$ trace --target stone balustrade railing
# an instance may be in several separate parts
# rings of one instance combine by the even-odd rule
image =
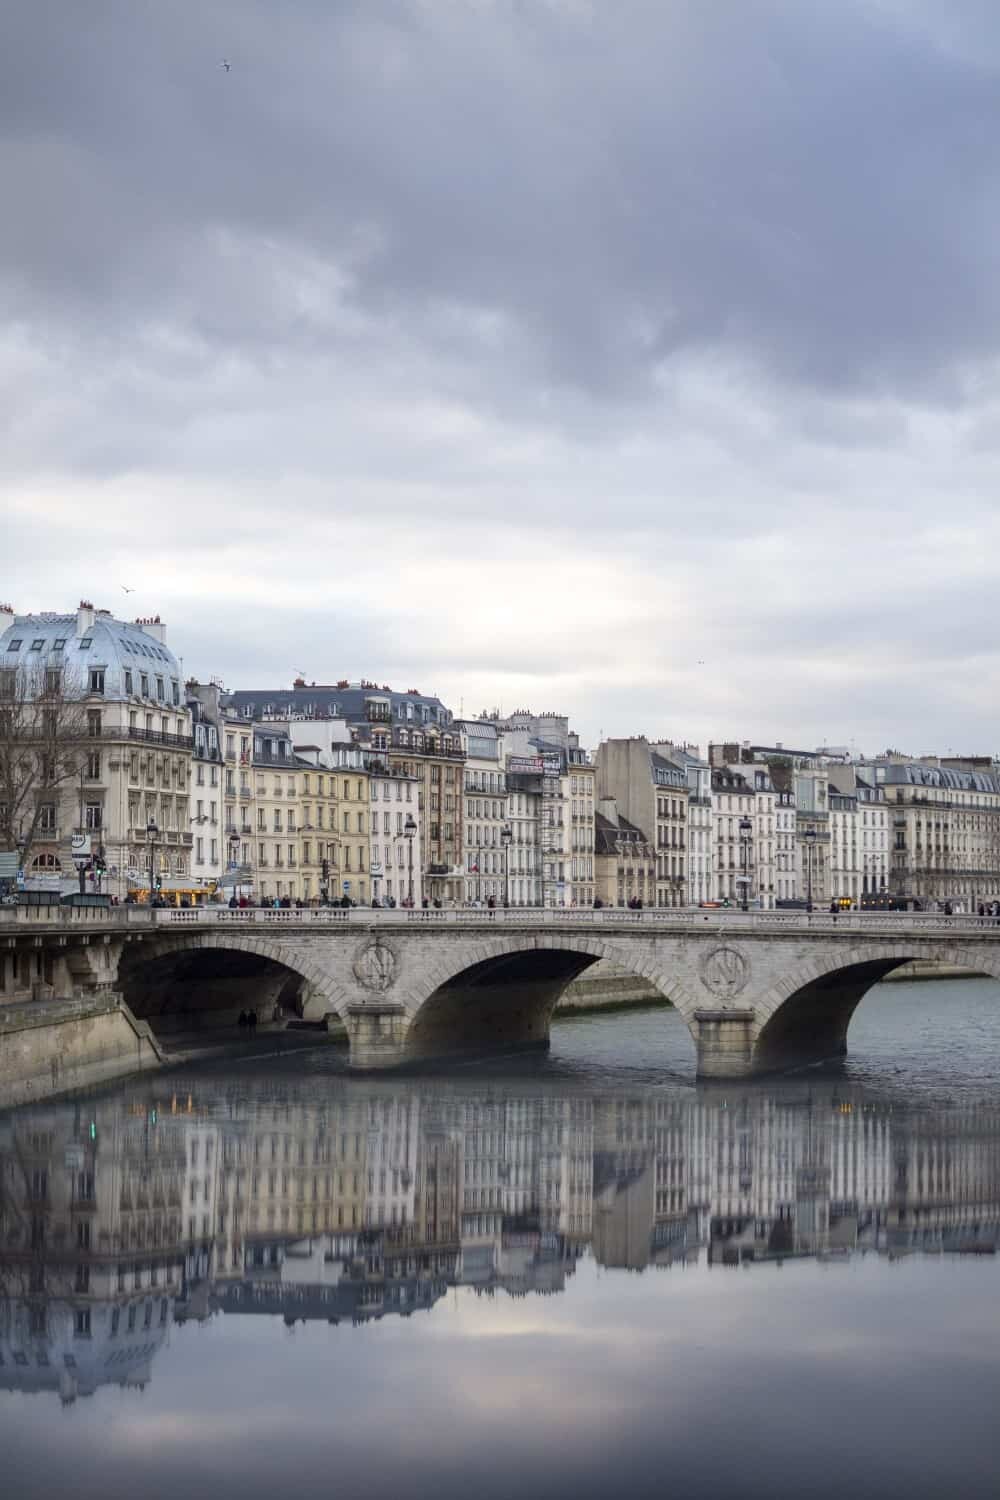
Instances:
[[[564,929],[576,926],[613,929],[676,930],[754,931],[762,934],[794,931],[881,932],[918,934],[924,936],[955,931],[991,933],[1000,941],[1000,919],[970,915],[946,916],[936,913],[758,911],[745,913],[738,909],[541,909],[535,908],[487,909],[285,908],[244,908],[212,907],[151,909],[141,905],[106,908],[59,906],[50,907],[0,906],[0,931],[15,929],[86,929],[112,931],[130,928],[225,927],[273,927],[435,928],[502,927],[510,929]]]

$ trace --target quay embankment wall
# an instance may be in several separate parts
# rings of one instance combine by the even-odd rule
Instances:
[[[0,1006],[0,1108],[10,1107],[102,1083],[161,1066],[164,1054],[147,1024],[136,1019],[118,995],[113,993],[83,998],[25,1001]]]

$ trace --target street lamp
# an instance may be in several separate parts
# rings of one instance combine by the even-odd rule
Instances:
[[[750,879],[749,872],[749,854],[752,838],[753,825],[750,819],[745,816],[739,822],[739,831],[741,850],[741,860],[743,876],[743,895],[742,908],[744,912],[748,912]]]
[[[812,867],[813,851],[817,835],[816,828],[808,828],[805,834],[805,838],[807,850],[807,912],[811,912],[813,908],[812,901]]]
[[[510,907],[510,891],[509,870],[510,848],[513,838],[513,833],[511,825],[507,824],[502,827],[500,834],[500,840],[504,850],[505,897],[504,902],[505,909]]]
[[[413,871],[413,841],[417,831],[417,825],[411,813],[408,813],[403,826],[403,832],[407,842],[408,858],[408,900],[411,910],[414,902]]]
[[[150,844],[150,885],[149,904],[152,905],[157,888],[156,857],[157,841],[160,831],[154,819],[150,818],[147,823],[146,828],[147,839]]]

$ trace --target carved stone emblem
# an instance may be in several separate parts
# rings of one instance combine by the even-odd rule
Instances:
[[[364,988],[379,994],[385,993],[393,984],[396,973],[396,958],[391,949],[382,941],[377,938],[360,950],[353,964],[353,971],[358,981]]]
[[[714,995],[724,1000],[732,999],[744,989],[750,977],[750,961],[737,949],[726,946],[719,946],[706,955],[701,964],[701,976],[704,984]]]

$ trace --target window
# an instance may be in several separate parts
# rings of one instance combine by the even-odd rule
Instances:
[[[87,711],[87,728],[88,736],[93,737],[100,737],[102,733],[102,712],[98,709],[92,709]]]
[[[23,638],[15,638],[10,641],[6,649],[10,652],[17,652],[23,644]]]
[[[84,1309],[77,1309],[74,1315],[74,1334],[78,1337],[90,1337],[91,1331],[91,1316],[89,1307]]]
[[[92,646],[92,637],[83,637],[78,644],[78,649],[82,651],[87,650]]]
[[[56,825],[56,805],[53,803],[45,803],[41,805],[39,816],[39,827],[40,831],[50,833],[55,831]]]
[[[101,776],[101,756],[100,752],[89,752],[86,759],[86,767],[85,774],[87,780],[99,780]]]
[[[50,669],[45,671],[45,690],[48,695],[57,695],[60,691],[62,679],[61,670],[57,669]]]
[[[103,695],[105,691],[105,672],[103,668],[92,668],[89,673],[89,691],[93,694]]]
[[[90,802],[85,805],[85,829],[92,831],[100,830],[102,826],[102,803]]]
[[[158,700],[164,701],[165,697],[165,689],[163,676],[156,676],[156,695]]]
[[[134,691],[132,670],[126,669],[124,675],[125,694],[131,695]]]
[[[140,674],[140,683],[141,695],[145,697],[149,697],[149,679],[147,674]]]

